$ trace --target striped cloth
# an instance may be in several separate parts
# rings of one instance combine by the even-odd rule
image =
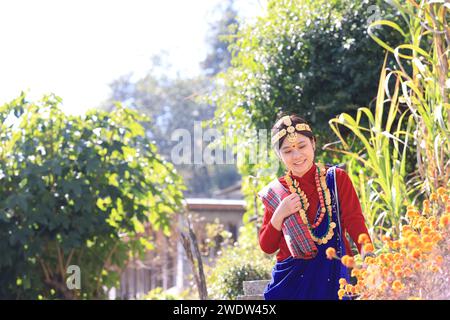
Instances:
[[[293,258],[298,259],[310,259],[315,257],[318,251],[306,224],[302,220],[299,214],[295,213],[284,220],[282,227],[282,231],[288,247]],[[265,206],[274,212],[283,199],[291,193],[279,182],[278,178],[274,180],[261,190],[258,194]]]

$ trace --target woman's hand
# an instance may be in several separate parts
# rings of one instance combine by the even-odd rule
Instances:
[[[285,219],[294,213],[298,212],[301,207],[300,197],[297,193],[293,193],[282,200],[280,204],[275,211],[271,219],[271,223],[279,232],[282,228],[282,224]]]

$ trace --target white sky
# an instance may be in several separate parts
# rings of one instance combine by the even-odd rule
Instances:
[[[63,98],[63,108],[68,112],[78,114],[95,107],[109,95],[108,84],[119,76],[132,72],[139,76],[144,74],[151,65],[151,56],[165,49],[169,54],[169,61],[181,76],[190,76],[199,73],[199,63],[207,53],[206,38],[209,23],[213,21],[211,14],[215,6],[220,0],[80,0],[73,1],[49,0],[15,0],[0,2],[0,105],[18,96],[21,90],[28,90],[28,99],[38,99],[45,93],[53,92]],[[249,18],[261,13],[266,0],[236,0],[236,5],[241,14]]]

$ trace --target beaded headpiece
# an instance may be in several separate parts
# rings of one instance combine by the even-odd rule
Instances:
[[[287,138],[290,143],[292,143],[296,141],[297,137],[297,132],[304,131],[308,131],[312,132],[312,131],[308,124],[304,123],[300,123],[295,125],[295,126],[296,127],[292,126],[292,122],[290,118],[290,116],[283,116],[279,121],[280,125],[283,124],[288,127],[285,129],[283,129],[274,134],[271,140],[272,140],[272,145],[276,143],[276,142],[287,134],[288,134]]]

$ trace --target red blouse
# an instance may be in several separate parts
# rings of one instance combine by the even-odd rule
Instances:
[[[340,206],[341,222],[344,236],[348,233],[357,246],[360,253],[362,247],[357,242],[359,235],[364,233],[368,234],[359,200],[350,178],[343,169],[336,168],[336,179]],[[259,241],[261,249],[268,254],[272,254],[279,249],[276,257],[278,262],[283,260],[291,255],[281,231],[276,230],[270,221],[273,214],[272,210],[265,208],[263,223],[259,235]],[[305,193],[310,204],[307,213],[308,220],[312,224],[315,218],[317,206],[318,208],[319,198],[315,183],[314,175],[317,167],[315,164],[301,177],[293,175],[293,178],[299,182],[300,187]],[[346,236],[343,238],[347,254],[352,255],[350,244]],[[285,181],[284,176],[278,179],[283,186],[289,189]]]

